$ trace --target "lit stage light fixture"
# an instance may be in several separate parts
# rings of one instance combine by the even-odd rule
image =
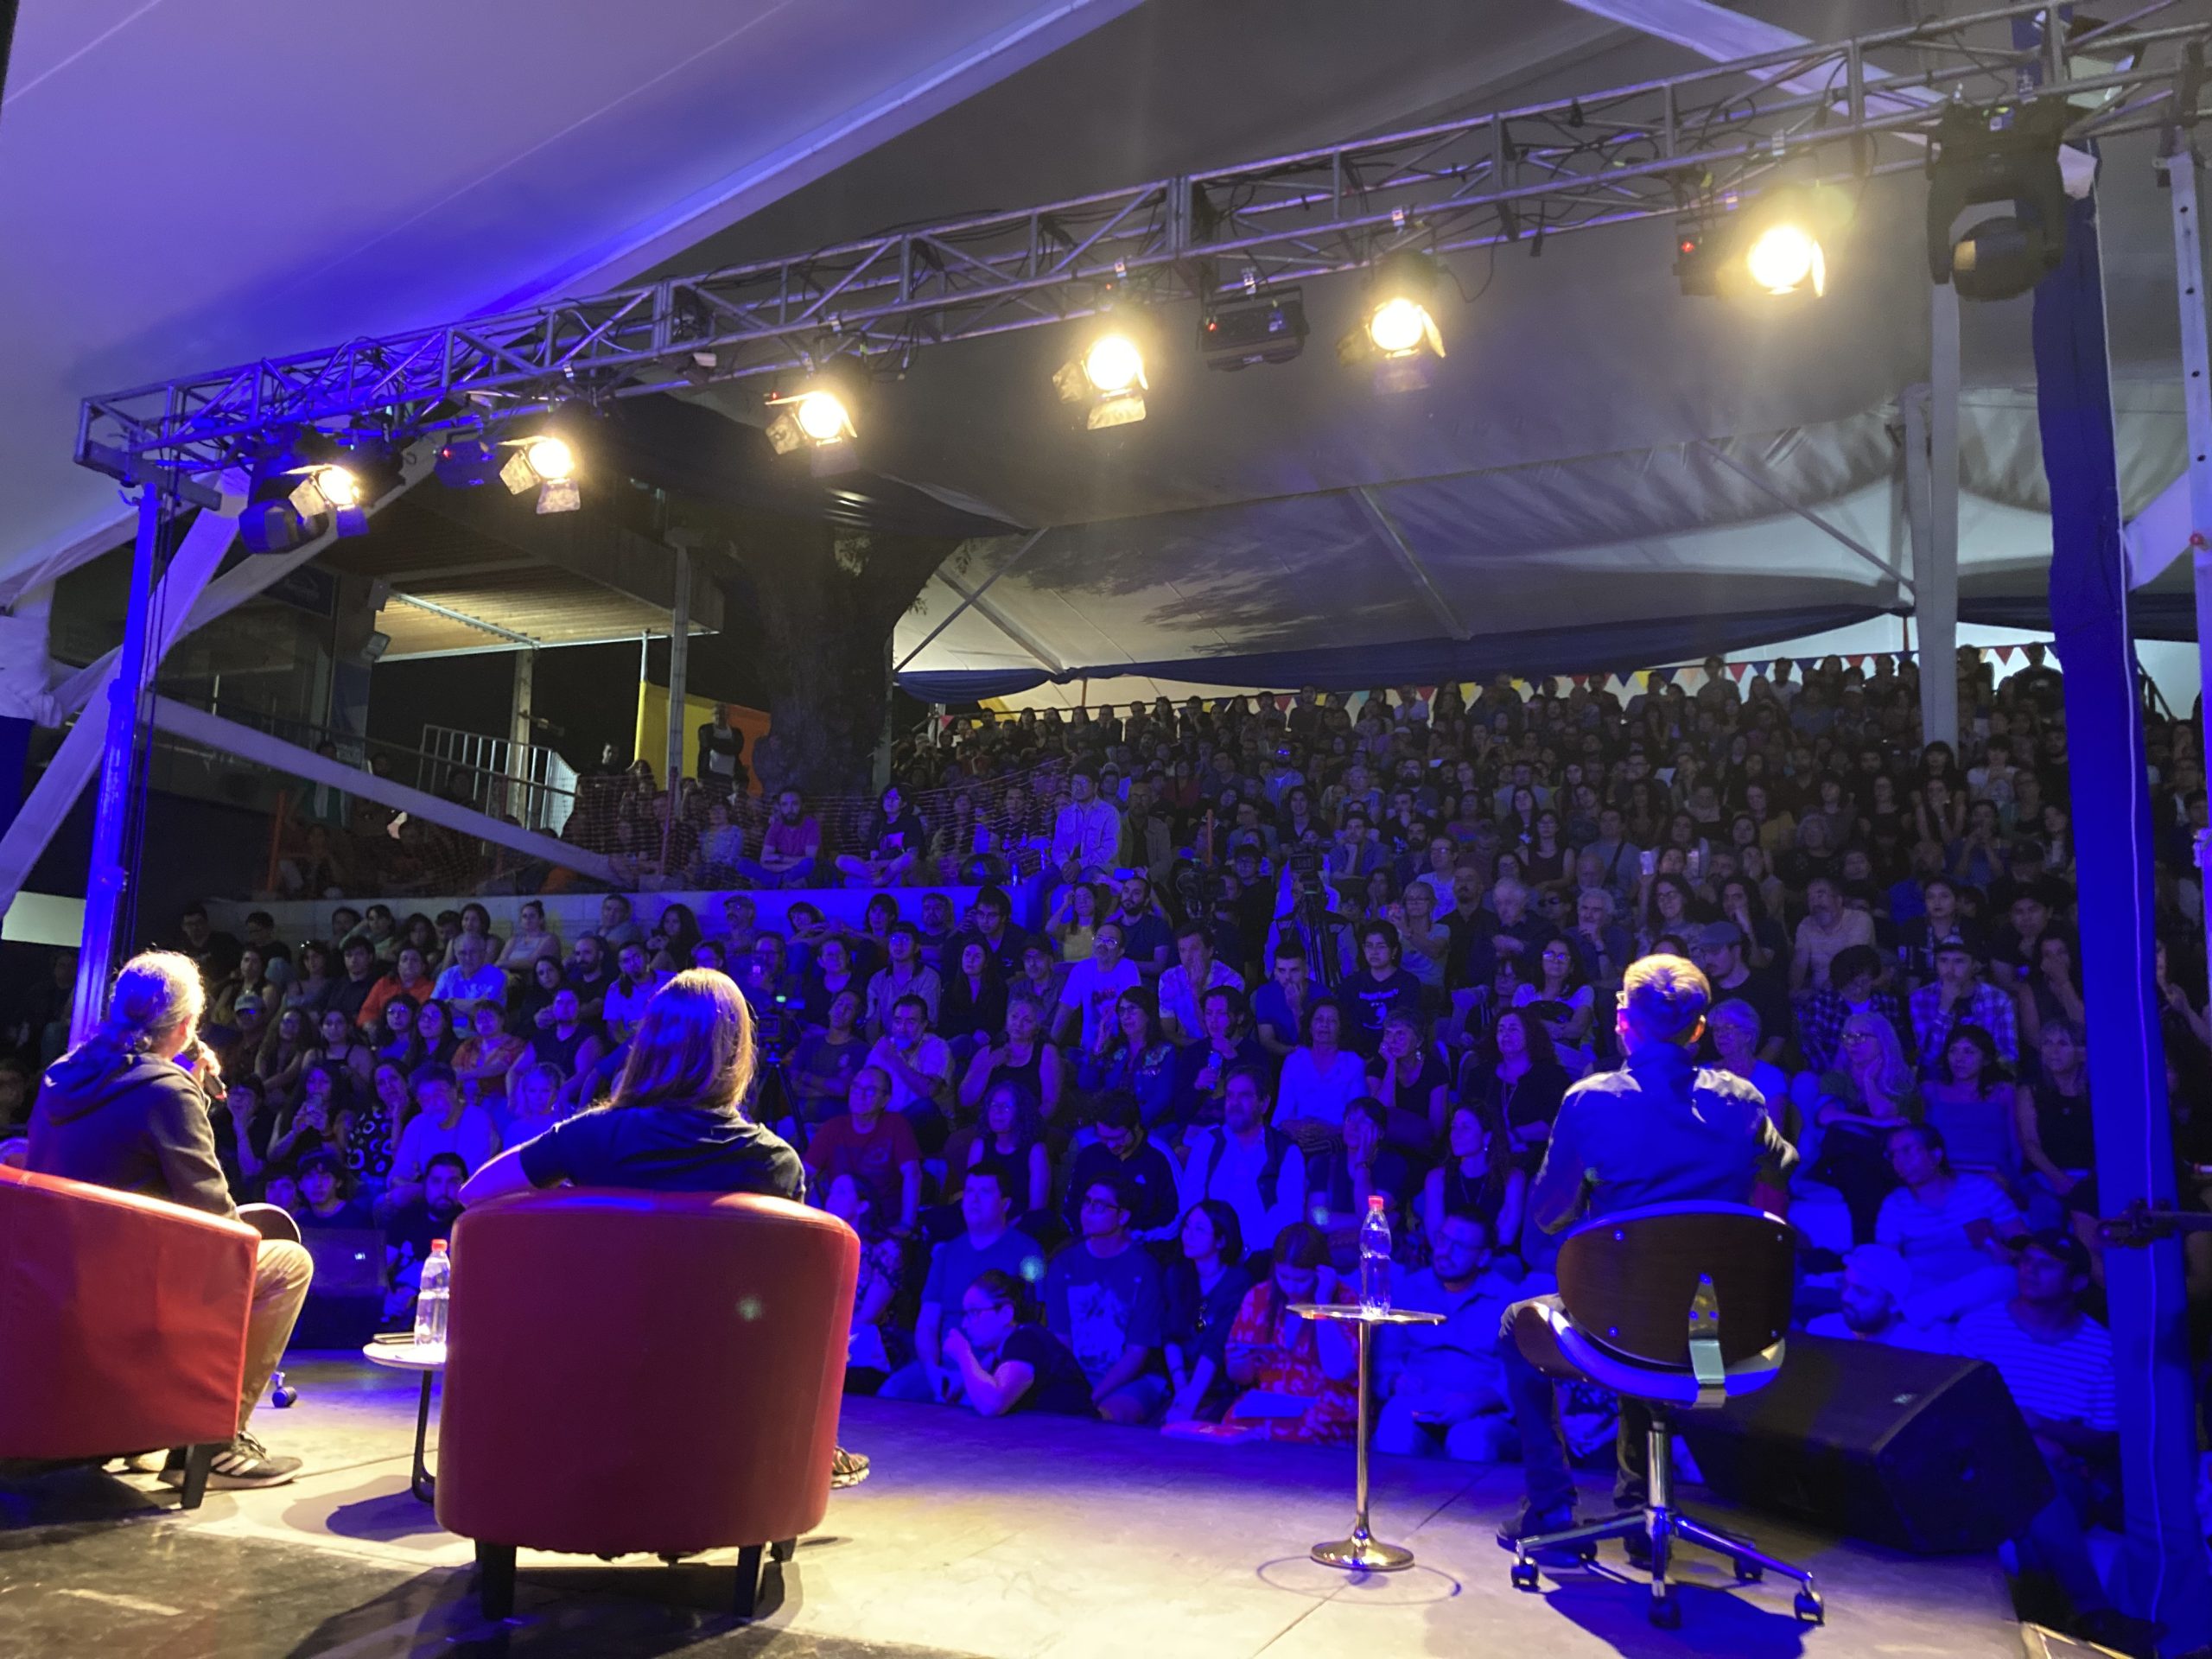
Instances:
[[[1143,421],[1147,414],[1145,396],[1149,388],[1140,330],[1125,314],[1118,316],[1109,313],[1077,355],[1056,371],[1052,382],[1064,403],[1084,408],[1086,429],[1104,429]]]
[[[312,429],[285,434],[266,450],[253,467],[247,506],[239,521],[238,537],[251,553],[286,553],[327,531],[343,537],[365,533],[370,474],[379,470],[378,444],[365,436],[349,435],[345,442]]]
[[[827,371],[812,377],[793,393],[771,395],[766,404],[775,412],[765,432],[778,455],[805,450],[811,470],[817,476],[832,475],[857,467],[855,409],[859,398],[850,375]]]
[[[537,512],[543,514],[578,510],[582,502],[575,476],[576,459],[574,448],[564,438],[550,434],[540,434],[512,442],[511,452],[499,469],[499,478],[512,493],[520,494],[535,488],[537,492]]]
[[[1431,359],[1441,359],[1447,354],[1432,303],[1439,272],[1433,260],[1419,253],[1402,251],[1391,255],[1376,270],[1360,326],[1338,342],[1341,362],[1376,362],[1377,390],[1393,391],[1419,389],[1429,384]]]
[[[1826,276],[1825,253],[1819,238],[1805,226],[1790,219],[1779,219],[1758,231],[1752,238],[1745,256],[1745,269],[1751,283],[1766,294],[1778,296],[1809,290],[1815,297],[1824,295]]]
[[[304,518],[339,513],[360,506],[363,496],[361,480],[348,467],[329,462],[309,467],[289,495],[290,504]]]

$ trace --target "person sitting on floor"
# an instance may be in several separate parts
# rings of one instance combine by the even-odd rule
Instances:
[[[1081,1209],[1082,1240],[1060,1251],[1046,1270],[1045,1287],[1046,1327],[1071,1348],[1091,1384],[1092,1401],[1108,1421],[1135,1425],[1150,1421],[1166,1397],[1166,1380],[1150,1368],[1160,1342],[1162,1304],[1159,1270],[1150,1252],[1133,1242],[1128,1229],[1136,1201],[1128,1182],[1110,1177],[1094,1178],[1084,1193]]]
[[[1274,1243],[1274,1273],[1246,1294],[1228,1334],[1224,1351],[1228,1377],[1243,1393],[1229,1408],[1229,1420],[1260,1423],[1271,1439],[1331,1444],[1347,1444],[1353,1437],[1357,1418],[1357,1348],[1349,1326],[1332,1319],[1310,1319],[1292,1311],[1293,1304],[1349,1302],[1352,1297],[1328,1263],[1327,1242],[1319,1229],[1301,1221],[1286,1228]]]
[[[922,1169],[920,1149],[905,1117],[886,1109],[891,1096],[891,1080],[883,1070],[871,1064],[855,1072],[848,1090],[847,1113],[819,1126],[808,1139],[805,1159],[817,1183],[825,1185],[842,1174],[853,1175],[887,1230],[903,1237],[912,1234],[918,1212]]]
[[[957,1317],[963,1287],[986,1272],[996,1271],[1033,1285],[1043,1278],[1045,1268],[1040,1248],[1027,1235],[1010,1228],[1009,1220],[1021,1178],[999,1160],[986,1157],[969,1169],[958,1199],[964,1232],[934,1247],[923,1289],[912,1340],[913,1359],[889,1376],[879,1392],[886,1399],[950,1404],[960,1398],[958,1379],[943,1358],[942,1339],[947,1314]]]
[[[1171,1266],[1165,1281],[1164,1357],[1173,1392],[1163,1417],[1166,1423],[1218,1417],[1230,1397],[1225,1357],[1226,1338],[1252,1282],[1243,1268],[1244,1243],[1235,1210],[1219,1199],[1205,1199],[1193,1205],[1182,1220],[1179,1240],[1183,1259]]]
[[[1378,1452],[1474,1462],[1497,1461],[1505,1454],[1513,1439],[1497,1351],[1497,1332],[1505,1306],[1528,1289],[1491,1269],[1492,1240],[1488,1225],[1476,1213],[1448,1211],[1432,1238],[1432,1265],[1403,1274],[1394,1289],[1393,1306],[1446,1315],[1443,1324],[1386,1325],[1378,1332],[1375,1355],[1377,1395],[1382,1403],[1373,1446]]]
[[[1806,1326],[1809,1336],[1874,1342],[1923,1351],[1948,1351],[1951,1333],[1947,1330],[1928,1330],[1910,1323],[1904,1310],[1912,1287],[1912,1270],[1894,1246],[1877,1243],[1857,1247],[1846,1255],[1844,1270],[1839,1284],[1840,1311],[1815,1317]]]
[[[956,1398],[984,1416],[999,1416],[1018,1410],[1083,1416],[1095,1414],[1091,1382],[1066,1345],[1056,1335],[1023,1319],[1027,1298],[1024,1281],[999,1269],[987,1269],[969,1283],[963,1294],[960,1323],[944,1338],[944,1352],[958,1392]]]
[[[1936,1325],[1953,1321],[1974,1307],[2007,1298],[2015,1284],[2013,1247],[2029,1230],[2009,1196],[1987,1176],[1952,1172],[1942,1136],[1932,1125],[1904,1124],[1889,1132],[1885,1150],[1901,1185],[1883,1200],[1875,1222],[1875,1242],[1896,1248],[1912,1271],[1912,1282],[1904,1312],[1915,1325]]]
[[[1080,1235],[1082,1199],[1095,1179],[1120,1179],[1129,1185],[1135,1206],[1130,1226],[1135,1237],[1148,1242],[1174,1237],[1179,1230],[1179,1172],[1170,1157],[1150,1140],[1135,1096],[1117,1090],[1099,1102],[1093,1123],[1096,1138],[1077,1151],[1068,1171],[1065,1219],[1072,1232]]]

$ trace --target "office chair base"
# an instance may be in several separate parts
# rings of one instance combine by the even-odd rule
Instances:
[[[1658,1628],[1675,1628],[1681,1620],[1674,1585],[1666,1577],[1672,1544],[1678,1540],[1728,1559],[1739,1582],[1759,1582],[1770,1573],[1798,1584],[1793,1608],[1800,1621],[1824,1624],[1824,1605],[1808,1571],[1769,1555],[1742,1541],[1701,1524],[1671,1508],[1649,1505],[1623,1511],[1609,1519],[1520,1541],[1510,1573],[1513,1586],[1530,1592],[1538,1588],[1541,1557],[1575,1556],[1586,1564],[1594,1558],[1597,1545],[1607,1541],[1641,1538],[1649,1541],[1650,1620]]]

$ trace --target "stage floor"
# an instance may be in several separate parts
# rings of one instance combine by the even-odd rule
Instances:
[[[336,1357],[290,1366],[300,1403],[256,1419],[271,1447],[308,1458],[308,1474],[289,1488],[210,1495],[191,1517],[151,1478],[79,1471],[0,1486],[0,1656],[79,1654],[218,1659],[344,1653],[349,1659],[494,1652],[756,1655],[787,1659],[1046,1658],[1375,1659],[1400,1655],[1832,1655],[2015,1659],[2023,1647],[1993,1560],[1910,1560],[1699,1504],[1819,1575],[1830,1619],[1825,1630],[1796,1624],[1786,1586],[1734,1586],[1718,1561],[1690,1552],[1680,1632],[1654,1631],[1614,1546],[1596,1569],[1516,1593],[1491,1531],[1516,1497],[1518,1468],[1376,1459],[1374,1511],[1377,1535],[1413,1548],[1418,1565],[1404,1573],[1352,1579],[1310,1562],[1306,1548],[1349,1528],[1350,1450],[1187,1444],[1142,1431],[1032,1417],[991,1423],[950,1409],[849,1401],[843,1438],[874,1458],[874,1478],[833,1497],[826,1522],[783,1571],[780,1603],[749,1629],[722,1615],[734,1551],[671,1569],[644,1557],[613,1563],[524,1553],[516,1621],[488,1627],[475,1611],[468,1543],[444,1534],[407,1490],[416,1379]]]

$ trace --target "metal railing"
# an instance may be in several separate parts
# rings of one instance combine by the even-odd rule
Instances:
[[[472,801],[491,816],[508,817],[525,828],[556,836],[561,834],[576,804],[577,775],[555,750],[542,746],[518,744],[509,739],[425,723],[416,753],[415,786],[432,794],[444,794],[454,781],[461,780]]]

